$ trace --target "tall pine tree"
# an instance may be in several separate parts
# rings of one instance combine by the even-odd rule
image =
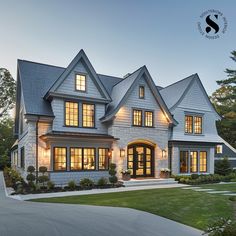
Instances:
[[[232,146],[236,148],[236,70],[232,69],[226,69],[227,76],[228,78],[223,80],[217,81],[217,84],[221,86],[220,88],[215,91],[212,95],[211,100],[215,106],[218,113],[222,116],[222,120],[217,122],[217,127],[219,135],[232,145]],[[230,58],[234,61],[236,62],[236,51],[231,52],[232,56]]]

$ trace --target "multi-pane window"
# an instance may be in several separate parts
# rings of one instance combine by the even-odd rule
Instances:
[[[215,150],[216,154],[222,154],[223,150],[223,146],[221,145],[217,145]]]
[[[78,103],[76,102],[65,102],[65,125],[68,126],[78,126],[78,120],[79,122],[78,115]]]
[[[194,173],[197,172],[198,172],[198,152],[196,151],[191,151],[190,154],[190,172]]]
[[[99,159],[99,170],[105,170],[109,169],[109,157],[108,155],[109,149],[105,148],[100,148],[98,149]]]
[[[193,116],[186,115],[185,118],[185,133],[193,133]]]
[[[86,91],[86,76],[84,75],[78,74],[77,73],[76,78],[75,84],[76,90],[80,91],[84,91],[82,92]]]
[[[142,126],[142,110],[133,110],[133,125],[136,126]]]
[[[194,133],[199,134],[203,133],[202,132],[202,117],[200,116],[195,116],[194,119]]]
[[[145,87],[143,86],[139,86],[139,97],[140,99],[144,99],[145,95]]]
[[[150,127],[154,126],[153,125],[153,112],[151,111],[145,111],[145,126]]]
[[[20,150],[20,159],[21,157],[20,162],[20,166],[23,170],[25,167],[25,149],[23,146]]]
[[[188,151],[180,151],[180,173],[188,173]]]
[[[82,106],[83,112],[82,110],[83,118],[83,127],[94,127],[95,125],[95,120],[94,118],[95,114],[94,110],[95,106],[94,104],[83,104]]]
[[[67,165],[66,161],[67,163],[66,147],[54,147],[54,170],[57,171],[62,171],[66,170]]]
[[[200,155],[199,164],[200,172],[206,172],[207,170],[207,152],[205,151],[200,151]]]
[[[86,170],[94,170],[95,168],[95,149],[93,148],[84,148],[83,151],[83,169]]]
[[[73,170],[82,170],[82,148],[70,148],[70,169]]]

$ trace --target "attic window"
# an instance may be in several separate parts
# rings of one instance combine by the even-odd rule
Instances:
[[[81,74],[77,74],[75,80],[75,88],[77,91],[81,91],[85,92],[86,90],[86,76]]]
[[[139,86],[139,97],[140,99],[144,99],[145,95],[145,90],[144,86]]]

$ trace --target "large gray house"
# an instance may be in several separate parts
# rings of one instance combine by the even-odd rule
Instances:
[[[220,118],[212,105],[202,84],[197,73],[164,88],[156,86],[147,68],[143,66],[122,78],[97,73],[82,49],[66,68],[22,60],[18,60],[17,79],[17,96],[15,118],[15,134],[18,139],[12,149],[12,165],[16,168],[25,176],[27,167],[31,165],[36,167],[47,166],[51,180],[58,184],[66,183],[70,180],[78,181],[82,178],[87,177],[95,180],[103,176],[108,176],[108,167],[111,162],[116,163],[119,177],[121,169],[132,169],[132,178],[159,178],[161,168],[170,168],[173,174],[214,173],[214,158],[216,145],[222,144],[223,140],[218,136],[215,123]]]

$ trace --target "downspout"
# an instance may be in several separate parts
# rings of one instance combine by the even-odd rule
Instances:
[[[39,117],[36,122],[36,183],[38,183],[38,127]]]

